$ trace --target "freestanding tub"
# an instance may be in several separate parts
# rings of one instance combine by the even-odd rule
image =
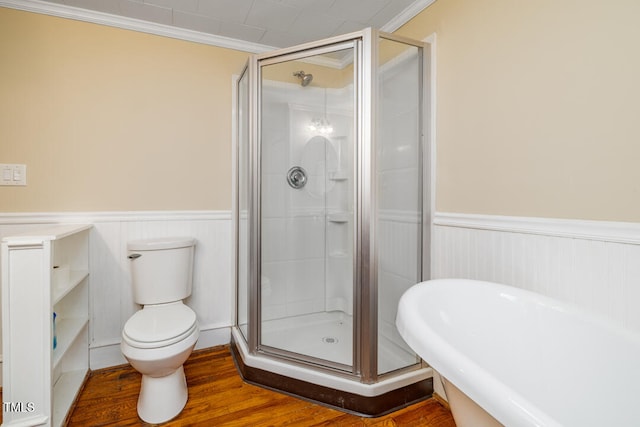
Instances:
[[[508,427],[535,426],[599,427],[606,426],[640,426],[640,336],[575,307],[541,295],[513,287],[486,282],[458,279],[442,279],[420,283],[407,290],[400,300],[396,323],[400,333],[410,347],[415,351],[444,378],[445,389],[457,427],[503,424]]]

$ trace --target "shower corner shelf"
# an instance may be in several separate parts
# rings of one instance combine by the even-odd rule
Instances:
[[[63,425],[69,411],[89,372],[89,232],[91,225],[60,225],[46,229],[2,239],[2,282],[3,358],[3,400],[15,402],[26,401],[32,402],[34,410],[30,412],[5,412],[3,421],[5,426],[22,425],[36,425],[58,426]],[[58,343],[53,350],[53,336]],[[17,332],[14,325],[21,325],[21,329]],[[54,328],[53,313],[57,314]]]
[[[345,251],[340,250],[336,250],[329,253],[330,258],[349,258],[349,254]]]
[[[327,217],[328,221],[332,223],[347,223],[350,221],[351,217],[351,213],[347,212],[336,212],[332,213],[329,213]]]
[[[348,175],[346,171],[338,170],[336,171],[330,171],[328,175],[330,181],[345,181],[349,179]]]

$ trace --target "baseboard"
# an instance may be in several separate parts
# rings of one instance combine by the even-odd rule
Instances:
[[[439,393],[434,392],[432,397],[435,400],[441,405],[448,410],[451,411],[451,409],[449,404],[447,400],[438,394]]]
[[[107,345],[89,349],[89,364],[90,370],[94,370],[107,368],[125,364],[128,363],[121,352],[119,343],[115,344]]]
[[[222,327],[213,329],[201,330],[199,338],[195,348],[197,350],[199,349],[212,347],[222,345],[230,344],[231,327]]]
[[[120,348],[120,343],[115,343],[111,344],[96,347],[90,348],[89,352],[90,370],[104,369],[128,363],[122,354]],[[201,330],[195,350],[206,348],[222,345],[226,345],[230,343],[230,327],[217,328]]]

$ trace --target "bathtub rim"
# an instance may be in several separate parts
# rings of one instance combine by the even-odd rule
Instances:
[[[396,325],[402,337],[413,350],[437,372],[449,381],[501,423],[507,425],[540,426],[560,426],[561,424],[503,382],[498,380],[485,369],[463,354],[438,333],[425,323],[416,312],[414,319],[410,314],[412,302],[420,299],[422,294],[428,286],[456,286],[454,283],[491,288],[491,292],[498,291],[517,298],[526,298],[534,304],[541,304],[551,309],[560,311],[571,316],[575,316],[619,337],[640,345],[640,335],[626,329],[609,319],[566,302],[534,292],[512,286],[479,280],[450,278],[429,280],[415,285],[405,292],[400,300]],[[503,403],[490,396],[510,396]],[[413,328],[411,323],[417,321],[421,323],[421,328]],[[420,335],[416,334],[416,329],[420,329]]]

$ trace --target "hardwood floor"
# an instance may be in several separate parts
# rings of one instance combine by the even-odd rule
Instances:
[[[228,345],[194,352],[184,366],[190,393],[186,407],[177,418],[163,425],[170,426],[373,426],[383,427],[400,426],[455,427],[450,412],[434,399],[424,401],[379,418],[363,418],[245,383],[236,370]],[[134,426],[149,425],[138,419],[136,407],[140,384],[140,374],[128,366],[93,372],[87,382],[69,419],[69,426]]]

